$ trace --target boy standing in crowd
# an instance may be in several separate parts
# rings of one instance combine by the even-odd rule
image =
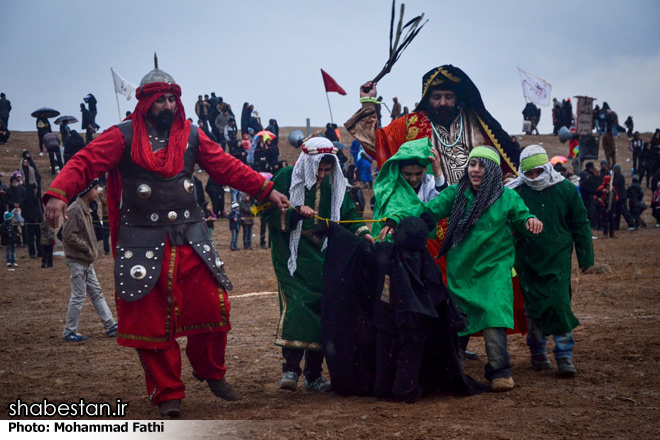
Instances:
[[[117,335],[117,325],[103,295],[92,264],[98,255],[97,240],[93,226],[89,203],[96,200],[97,194],[98,179],[94,179],[90,185],[79,194],[77,199],[68,207],[68,218],[63,226],[62,233],[66,263],[71,273],[71,298],[69,304],[63,338],[64,342],[79,342],[89,339],[77,332],[80,319],[80,315],[86,296],[89,295],[97,314],[103,323],[106,335],[110,338]]]

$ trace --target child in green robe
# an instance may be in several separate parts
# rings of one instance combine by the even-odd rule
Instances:
[[[560,376],[570,377],[578,373],[573,362],[573,348],[575,344],[572,331],[579,323],[571,309],[571,271],[573,247],[576,251],[579,268],[585,269],[593,265],[593,251],[590,225],[584,204],[575,186],[554,169],[550,163],[545,149],[537,145],[530,145],[522,151],[518,178],[508,185],[516,190],[532,213],[544,223],[544,231],[540,234],[532,237],[515,234],[516,266],[525,302],[528,326],[527,343],[530,349],[532,369],[536,371],[553,369],[547,355],[547,336],[552,335],[555,342],[554,355]]]
[[[481,332],[484,338],[488,363],[485,367],[485,376],[490,381],[492,391],[509,391],[514,387],[507,344],[506,328],[513,328],[513,291],[511,275],[514,261],[514,250],[512,230],[525,234],[539,234],[544,226],[528,210],[521,198],[512,190],[503,187],[499,153],[491,147],[481,146],[473,148],[468,158],[468,167],[458,184],[449,186],[437,197],[424,205],[424,216],[430,216],[435,221],[449,217],[447,233],[439,254],[446,255],[448,285],[461,309],[467,314],[469,324],[460,334],[466,347],[470,335]],[[381,239],[392,232],[392,227],[398,220],[398,215],[393,215],[380,234]]]

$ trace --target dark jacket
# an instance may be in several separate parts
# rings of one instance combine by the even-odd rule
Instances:
[[[239,230],[242,218],[240,212],[238,208],[233,208],[227,216],[227,218],[229,221],[229,229],[232,230]]]
[[[36,186],[33,184],[29,184],[27,190],[27,192],[24,204],[22,207],[22,215],[24,218],[26,223],[40,223],[43,219],[43,214],[44,212],[42,203],[39,194],[35,195],[32,189]]]
[[[259,121],[259,119],[255,117],[251,116],[248,123],[248,128],[252,128],[255,132],[255,134],[263,130],[263,127]]]
[[[1,244],[4,246],[14,245],[18,243],[18,238],[13,226],[11,218],[10,220],[5,220],[0,226],[0,230]]]
[[[627,188],[627,196],[629,201],[629,205],[631,208],[640,206],[643,202],[644,192],[640,184],[635,182],[634,182]]]
[[[13,205],[16,203],[23,207],[26,197],[27,190],[22,184],[17,186],[11,186],[6,190],[7,194],[7,202],[9,207],[10,205],[10,210],[13,209]]]
[[[623,203],[627,198],[627,195],[625,177],[620,173],[613,173],[613,186],[620,199]]]
[[[63,159],[65,163],[75,154],[83,148],[85,147],[85,142],[81,135],[74,130],[71,130],[70,134],[64,141],[64,148]]]

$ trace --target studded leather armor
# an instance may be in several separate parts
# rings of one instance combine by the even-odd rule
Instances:
[[[219,283],[228,291],[233,287],[225,273],[224,268],[204,220],[202,208],[198,206],[193,176],[194,166],[197,160],[199,140],[197,127],[192,126],[187,147],[185,151],[183,171],[172,178],[166,178],[136,165],[131,159],[132,121],[126,121],[118,124],[126,143],[124,153],[118,169],[122,178],[122,195],[120,209],[120,218],[116,248],[115,281],[117,295],[124,301],[135,301],[149,293],[159,279],[164,253],[166,236],[172,246],[190,245],[202,259]]]

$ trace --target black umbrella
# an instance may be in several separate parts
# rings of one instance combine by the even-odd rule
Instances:
[[[78,121],[74,116],[70,116],[66,115],[68,116],[61,116],[57,118],[54,122],[55,124],[60,125],[66,122],[66,123],[71,124],[78,122]]]
[[[43,117],[48,118],[52,118],[60,115],[60,112],[54,109],[45,107],[43,107],[38,109],[31,113],[31,117],[32,116],[36,118]]]

